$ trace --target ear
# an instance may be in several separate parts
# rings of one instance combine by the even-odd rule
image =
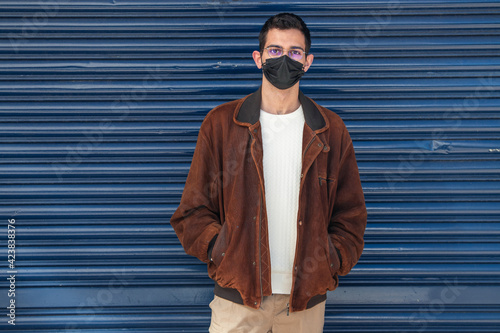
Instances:
[[[312,54],[308,54],[306,58],[306,63],[304,65],[304,72],[308,72],[307,71],[312,64],[314,57],[314,55]]]
[[[261,69],[262,67],[261,53],[258,51],[253,51],[252,56],[255,63],[258,68]]]

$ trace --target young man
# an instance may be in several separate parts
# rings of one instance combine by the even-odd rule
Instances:
[[[299,80],[313,63],[309,30],[301,18],[293,14],[283,13],[272,17],[264,24],[259,37],[260,51],[253,51],[253,58],[258,68],[263,70],[262,85],[258,91],[241,99],[220,105],[208,113],[201,126],[197,144],[179,208],[171,218],[171,222],[186,252],[207,263],[209,275],[215,282],[210,332],[323,332],[326,292],[337,288],[339,275],[346,275],[359,260],[364,244],[363,237],[366,225],[366,209],[352,142],[344,124],[336,114],[312,101],[299,90]]]

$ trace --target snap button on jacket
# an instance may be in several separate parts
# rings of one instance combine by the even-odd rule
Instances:
[[[261,95],[260,90],[241,99],[220,105],[208,113],[201,126],[190,169],[179,206],[171,218],[170,222],[187,254],[194,256],[207,263],[208,274],[216,283],[216,290],[232,292],[243,305],[258,309],[263,297],[272,294],[271,286],[270,261],[265,200],[262,139],[259,118]],[[297,239],[292,287],[290,298],[290,311],[300,311],[306,309],[313,299],[337,288],[339,275],[346,275],[359,260],[364,244],[363,237],[366,226],[367,213],[352,141],[342,120],[333,112],[318,105],[300,92],[299,96],[304,112],[305,123],[303,131],[302,162],[297,223]]]

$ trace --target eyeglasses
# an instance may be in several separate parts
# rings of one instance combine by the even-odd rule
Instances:
[[[265,51],[266,49],[268,54],[271,58],[275,58],[280,57],[284,54],[284,49],[280,47],[271,46],[271,47],[264,48]],[[292,59],[298,61],[302,59],[305,54],[307,54],[306,52],[301,49],[289,49],[287,55]]]

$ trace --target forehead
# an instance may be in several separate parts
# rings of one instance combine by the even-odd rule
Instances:
[[[278,45],[285,48],[296,47],[300,47],[304,50],[306,46],[305,37],[301,31],[297,29],[289,29],[283,30],[274,28],[269,30],[267,35],[265,47],[272,45]]]

